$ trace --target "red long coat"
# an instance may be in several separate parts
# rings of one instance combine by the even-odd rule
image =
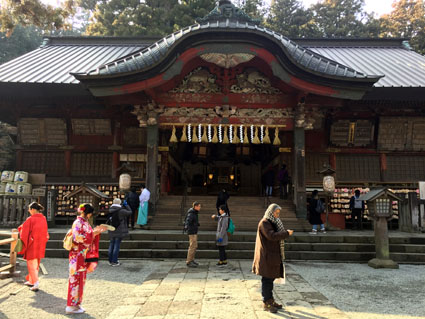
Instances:
[[[41,259],[45,257],[46,244],[49,238],[47,223],[46,219],[44,215],[40,213],[36,213],[28,218],[22,225],[18,227],[20,234],[20,238],[23,243],[23,250],[18,254],[24,254],[23,258],[26,260]]]

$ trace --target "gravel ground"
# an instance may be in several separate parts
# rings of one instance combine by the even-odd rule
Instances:
[[[24,319],[35,318],[39,319],[56,318],[70,318],[65,313],[67,294],[68,272],[68,259],[44,259],[42,261],[48,272],[48,276],[40,276],[40,289],[37,293],[31,292],[27,287],[15,296],[11,296],[10,292],[15,291],[22,287],[22,284],[14,283],[0,287],[0,318],[9,318]],[[123,265],[119,267],[110,267],[106,261],[101,261],[96,271],[88,276],[84,292],[83,306],[91,315],[78,315],[77,318],[106,318],[111,311],[115,308],[117,304],[124,303],[124,299],[131,298],[133,289],[141,284],[148,275],[158,268],[159,264],[151,261],[123,260]],[[19,279],[21,283],[27,273],[25,262],[21,262],[19,269],[23,272]]]
[[[374,269],[364,264],[320,263],[313,263],[301,262],[299,263],[290,263],[291,267],[313,287],[329,299],[332,303],[349,316],[354,319],[360,318],[365,319],[387,319],[400,318],[404,319],[419,318],[425,318],[425,267],[421,265],[400,265],[400,269],[396,270],[388,269]]]

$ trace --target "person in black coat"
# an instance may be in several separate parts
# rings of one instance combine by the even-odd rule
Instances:
[[[360,190],[355,190],[355,195],[350,198],[350,201],[349,206],[351,211],[352,225],[352,229],[356,229],[357,228],[361,230],[362,230],[362,217],[364,213],[365,208],[365,204],[364,201],[360,200]]]
[[[216,206],[218,214],[220,206],[224,205],[225,207],[225,211],[229,216],[230,214],[227,202],[230,196],[227,192],[226,189],[222,189],[219,193],[217,197]]]
[[[136,191],[136,187],[132,186],[134,187],[131,187],[130,192],[126,195],[125,200],[130,208],[132,212],[131,217],[130,215],[127,219],[127,224],[130,225],[130,219],[131,221],[131,228],[134,230],[136,215],[140,203],[139,198],[139,196]]]
[[[264,177],[264,181],[266,188],[266,196],[272,196],[273,192],[273,188],[275,179],[275,174],[272,168],[270,167],[268,171],[265,173]]]
[[[189,237],[189,246],[188,250],[186,263],[188,267],[196,267],[200,265],[195,261],[195,255],[197,247],[198,247],[197,240],[198,227],[200,227],[198,214],[201,208],[201,204],[195,201],[192,206],[187,212],[184,224],[184,229],[187,233]]]
[[[322,221],[321,217],[321,213],[325,212],[325,208],[323,203],[318,196],[318,192],[319,191],[315,190],[312,193],[312,197],[310,200],[309,205],[309,209],[308,218],[309,222],[312,226],[312,230],[309,234],[317,234],[317,227],[320,223],[321,229],[319,230],[323,233],[326,233],[325,226]]]

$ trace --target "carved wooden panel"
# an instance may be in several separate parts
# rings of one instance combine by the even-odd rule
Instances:
[[[19,135],[19,140],[20,144],[25,145],[67,145],[67,133],[66,124],[63,119],[53,118],[22,118],[18,121]]]
[[[407,134],[409,130],[408,126],[409,126],[407,118],[380,118],[378,138],[378,149],[383,150],[404,150],[406,146],[407,138]]]
[[[367,182],[380,181],[380,164],[378,155],[359,155],[337,154],[336,159],[336,170],[337,182],[345,181],[348,182],[356,182],[363,181]]]
[[[366,120],[337,120],[331,125],[330,143],[335,146],[354,146],[361,147],[370,145],[373,141],[374,133],[374,125],[372,121]]]
[[[22,152],[22,165],[20,168],[21,170],[26,171],[30,173],[44,173],[48,176],[64,176],[65,170],[65,156],[63,152]]]
[[[415,156],[407,155],[403,156],[391,155],[387,155],[387,166],[386,177],[387,181],[396,182],[417,182],[425,179],[425,157],[419,156]]]
[[[138,146],[143,145],[144,147],[147,143],[146,134],[146,128],[130,127],[125,129],[124,134],[124,144],[130,146]]]
[[[71,157],[71,176],[111,176],[112,172],[112,153],[73,153]]]
[[[111,126],[111,121],[108,119],[72,119],[72,124],[73,134],[78,135],[112,135]]]

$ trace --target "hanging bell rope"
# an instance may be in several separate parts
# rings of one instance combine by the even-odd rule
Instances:
[[[278,135],[279,135],[279,130],[276,126],[275,131],[275,136],[273,141],[273,145],[280,145],[281,143],[281,142]]]
[[[211,142],[214,143],[218,143],[217,130],[217,126],[214,126],[213,129],[214,131],[213,136]]]
[[[240,140],[238,136],[238,128],[239,127],[235,126],[233,132],[233,136],[232,143],[235,144],[239,144],[240,142]]]
[[[244,131],[243,144],[249,144],[248,133],[248,128],[246,127],[244,127]]]
[[[180,139],[181,142],[186,142],[188,141],[186,132],[187,128],[187,124],[186,126],[185,124],[182,130],[182,135]]]
[[[258,128],[256,125],[255,130],[255,132],[254,137],[252,143],[255,144],[260,144],[260,141],[258,135]]]
[[[197,133],[197,126],[195,125],[194,127],[193,125],[192,141],[192,143],[199,143],[199,141]]]
[[[266,127],[264,128],[265,134],[263,138],[263,143],[266,144],[270,144],[271,142],[269,135],[269,131],[268,127]]]
[[[172,134],[169,141],[171,143],[177,143],[178,141],[178,140],[176,136],[176,129],[174,125],[172,129]]]
[[[206,143],[208,143],[207,132],[207,125],[204,125],[204,128],[201,140],[201,142]]]
[[[229,144],[229,140],[228,135],[227,126],[224,126],[223,129],[224,133],[223,138],[223,142],[221,143],[225,144]]]

